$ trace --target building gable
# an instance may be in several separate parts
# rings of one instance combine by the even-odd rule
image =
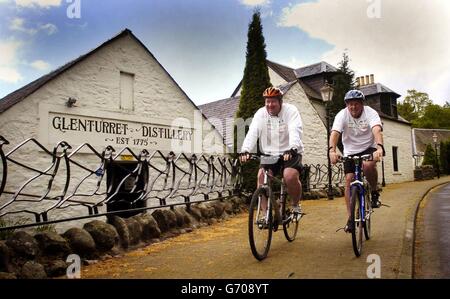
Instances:
[[[33,137],[37,137],[45,143],[52,144],[59,138],[67,138],[68,134],[56,130],[57,135],[48,132],[53,124],[48,119],[66,114],[68,120],[79,119],[84,122],[91,122],[93,118],[111,123],[118,121],[147,124],[147,128],[152,128],[151,123],[171,127],[176,119],[183,118],[183,125],[192,128],[196,120],[206,129],[196,130],[206,136],[214,128],[198,108],[144,45],[128,30],[124,31],[90,52],[5,97],[7,101],[3,106],[1,125],[3,135],[11,141]],[[101,142],[95,136],[72,138],[72,143],[79,144],[82,138],[87,138],[85,142],[91,142],[97,145],[109,143],[116,147],[127,146],[139,147],[139,144],[132,144],[124,136],[121,143],[115,138],[106,138]],[[124,107],[121,102],[124,92],[130,93],[133,97],[131,105]],[[68,98],[76,99],[75,105],[67,107]],[[218,141],[223,142],[218,131],[212,133]],[[128,88],[123,89],[123,78],[129,81]],[[8,137],[19,128],[20,136]],[[29,124],[29,130],[24,130],[24,123]],[[151,147],[157,149],[159,144],[154,143]],[[144,142],[140,147],[146,146]],[[199,140],[204,140],[203,135]]]

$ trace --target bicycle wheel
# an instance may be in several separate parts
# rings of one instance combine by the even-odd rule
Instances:
[[[253,255],[258,260],[262,260],[266,258],[271,244],[273,224],[273,209],[271,204],[267,203],[271,208],[266,211],[264,211],[260,205],[264,195],[268,200],[272,196],[270,188],[264,187],[259,187],[253,194],[249,209],[249,215],[248,230],[250,247]]]
[[[365,213],[364,230],[365,240],[369,240],[371,236],[371,216],[372,212],[371,201],[371,194],[370,187],[367,185],[365,188],[365,198],[364,196],[365,204]]]
[[[294,241],[296,237],[298,230],[299,221],[297,221],[296,217],[295,219],[292,217],[291,212],[289,208],[290,207],[292,206],[290,197],[287,197],[286,202],[283,207],[284,211],[283,211],[282,215],[284,215],[283,220],[283,228],[284,234],[287,240],[290,242]]]
[[[358,257],[361,255],[362,249],[362,239],[363,225],[361,217],[360,204],[360,199],[359,197],[360,193],[358,188],[353,188],[351,191],[351,216],[354,221],[354,228],[352,232],[352,242],[355,255]]]

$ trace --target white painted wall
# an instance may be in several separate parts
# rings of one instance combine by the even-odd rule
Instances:
[[[384,159],[385,179],[387,184],[392,183],[396,183],[410,181],[414,181],[414,159],[412,158],[411,135],[411,128],[409,125],[382,118],[383,126],[384,145],[386,153]],[[392,149],[393,145],[398,147],[398,172],[394,172]],[[381,183],[381,163],[378,163],[379,176],[379,180]]]
[[[293,104],[299,109],[303,124],[303,136],[302,138],[304,146],[303,164],[327,164],[327,135],[325,127],[314,108],[307,97],[304,91],[298,83],[295,83],[283,97],[284,102]]]
[[[269,67],[268,68],[269,76],[271,84],[274,86],[277,86],[288,83],[287,82],[285,79],[284,79]]]

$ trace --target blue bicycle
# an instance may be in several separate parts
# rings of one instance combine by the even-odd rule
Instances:
[[[365,177],[362,167],[363,161],[369,160],[367,161],[373,160],[372,153],[360,156],[342,157],[341,161],[343,162],[353,160],[355,164],[354,178],[350,186],[350,193],[351,217],[354,221],[354,228],[351,233],[352,237],[352,243],[355,255],[358,257],[362,254],[363,231],[366,240],[369,240],[371,236],[371,215],[373,211],[371,204],[371,191],[370,186]]]

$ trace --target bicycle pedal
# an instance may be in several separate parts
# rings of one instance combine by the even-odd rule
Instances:
[[[275,222],[272,229],[275,233],[278,229],[278,223],[275,224]]]
[[[335,231],[337,232],[341,230],[344,230],[345,232],[345,227],[340,227],[342,228],[339,228]]]

